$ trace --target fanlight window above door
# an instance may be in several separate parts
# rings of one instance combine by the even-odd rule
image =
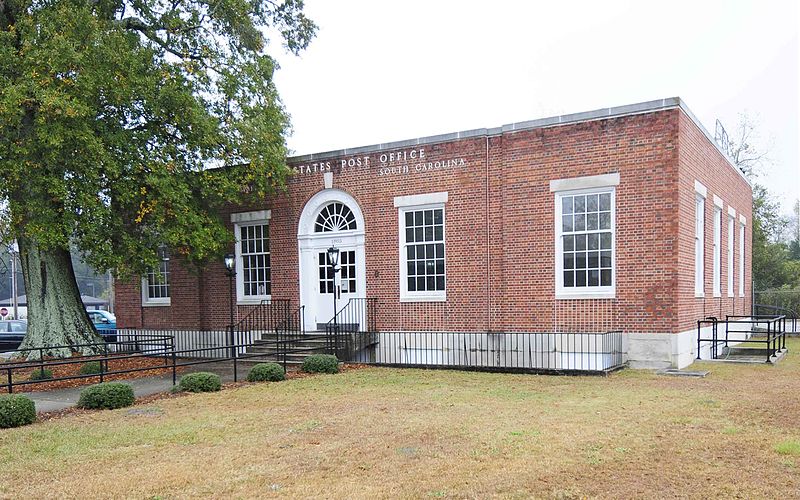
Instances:
[[[353,230],[357,229],[356,219],[350,208],[339,202],[334,202],[325,206],[318,215],[315,224],[315,232],[327,232]]]

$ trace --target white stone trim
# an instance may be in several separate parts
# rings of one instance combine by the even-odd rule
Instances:
[[[610,173],[599,175],[570,178],[565,179],[551,180],[549,184],[550,192],[554,192],[595,188],[610,187],[620,185],[620,173]]]
[[[724,203],[722,199],[716,195],[713,195],[713,201],[715,206],[721,209],[724,207]]]
[[[707,188],[701,183],[699,181],[695,180],[694,182],[694,186],[695,192],[704,198],[707,198]]]
[[[324,184],[324,188],[327,189],[332,189],[333,187],[333,172],[325,172],[323,175]]]
[[[448,192],[436,192],[434,193],[430,193],[414,195],[400,196],[394,197],[394,207],[396,208],[425,205],[442,204],[447,203],[449,197]]]
[[[735,218],[737,213],[735,209],[731,206],[729,205],[727,209],[728,213],[728,215],[734,218]]]
[[[231,222],[238,224],[249,222],[262,221],[269,221],[271,218],[271,210],[261,210],[257,211],[232,213],[231,212],[230,217]]]
[[[739,222],[744,225],[746,225],[747,221],[746,217],[744,215],[740,214],[739,217]]]

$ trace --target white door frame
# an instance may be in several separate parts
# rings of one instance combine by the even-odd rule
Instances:
[[[344,191],[336,189],[326,189],[315,194],[306,204],[302,212],[298,226],[298,262],[300,303],[304,306],[306,330],[315,330],[317,322],[327,322],[330,318],[320,321],[316,318],[317,296],[319,284],[317,253],[335,245],[339,249],[356,250],[356,277],[357,296],[366,297],[366,276],[364,239],[364,217],[359,205],[353,197]],[[345,231],[315,233],[315,221],[321,210],[331,202],[340,202],[349,207],[355,217],[357,229]],[[340,308],[346,304],[336,304]]]

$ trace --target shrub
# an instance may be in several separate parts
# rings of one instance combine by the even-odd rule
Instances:
[[[52,370],[44,368],[46,369],[35,369],[31,374],[29,378],[32,381],[49,380],[53,378]]]
[[[252,367],[247,376],[247,382],[272,382],[286,380],[285,372],[282,366],[276,363],[261,363]]]
[[[113,409],[120,408],[132,405],[135,400],[133,389],[131,385],[118,382],[108,382],[94,385],[88,387],[81,392],[77,405],[79,408],[94,409]]]
[[[28,397],[21,395],[0,395],[0,428],[7,428],[16,427],[33,423],[36,419],[35,403]]]
[[[189,392],[210,392],[219,391],[221,388],[221,381],[219,376],[215,374],[207,372],[197,372],[183,376],[179,383],[181,390]]]
[[[91,375],[100,374],[102,371],[102,366],[100,361],[93,361],[82,364],[79,373],[82,375]]]
[[[335,355],[317,354],[309,356],[303,361],[302,368],[303,371],[311,373],[330,373],[328,374],[338,373],[339,369],[338,360]]]

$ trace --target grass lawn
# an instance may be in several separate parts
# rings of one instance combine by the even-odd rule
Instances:
[[[244,387],[221,392],[161,400],[131,409],[85,413],[0,432],[0,497],[26,498],[79,497],[167,498],[192,496],[213,497],[512,497],[578,498],[589,497],[686,497],[797,498],[800,492],[800,340],[791,340],[789,356],[776,366],[697,363],[694,368],[712,370],[706,379],[666,377],[643,371],[626,370],[607,377],[563,377],[377,368]]]

